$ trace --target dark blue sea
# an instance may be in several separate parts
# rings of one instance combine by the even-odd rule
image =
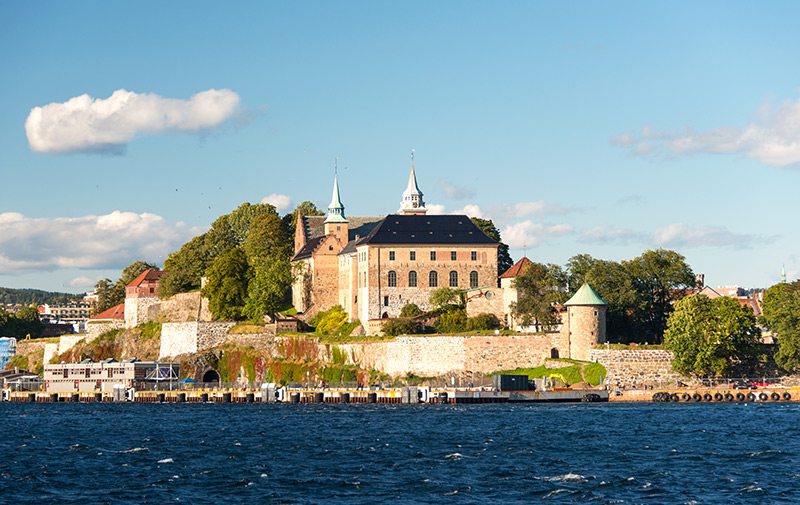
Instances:
[[[595,503],[599,504],[800,503],[800,405],[776,403],[734,404],[386,405],[352,404],[47,404],[1,403],[0,408],[0,504],[165,504],[169,503],[260,504],[350,504]]]

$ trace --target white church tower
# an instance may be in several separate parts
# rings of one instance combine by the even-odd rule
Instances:
[[[398,214],[405,215],[423,215],[427,213],[423,199],[423,194],[418,187],[413,164],[414,150],[412,150],[411,159],[411,168],[408,185],[406,189],[403,193],[403,196]]]

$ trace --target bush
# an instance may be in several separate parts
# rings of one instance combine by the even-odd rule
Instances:
[[[456,333],[465,331],[467,326],[467,319],[466,312],[462,309],[454,309],[443,314],[439,317],[434,326],[438,333]]]
[[[421,314],[421,311],[417,305],[412,303],[410,303],[403,306],[400,313],[400,318],[411,318]]]
[[[337,305],[326,311],[318,313],[315,317],[311,319],[310,324],[315,327],[315,333],[322,335],[331,335],[334,331],[345,323],[347,319],[347,314],[340,305]]]
[[[385,322],[382,328],[383,335],[391,336],[395,336],[403,334],[412,334],[417,333],[417,323],[408,318],[393,318],[395,319],[390,319]]]
[[[467,330],[490,330],[502,327],[501,326],[500,322],[495,315],[487,313],[483,313],[468,319],[467,324]]]

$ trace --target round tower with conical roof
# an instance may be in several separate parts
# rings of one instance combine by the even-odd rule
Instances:
[[[607,304],[591,287],[588,283],[584,283],[571,299],[564,304],[567,309],[567,325],[565,329],[568,333],[570,358],[574,359],[588,361],[590,357],[590,352],[593,347],[606,341],[606,312]]]

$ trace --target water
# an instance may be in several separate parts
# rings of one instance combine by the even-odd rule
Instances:
[[[648,503],[669,504],[720,503],[800,503],[800,404],[695,404],[411,405],[77,404],[4,404],[0,404],[0,503],[160,504],[169,503],[268,504],[483,503]]]

